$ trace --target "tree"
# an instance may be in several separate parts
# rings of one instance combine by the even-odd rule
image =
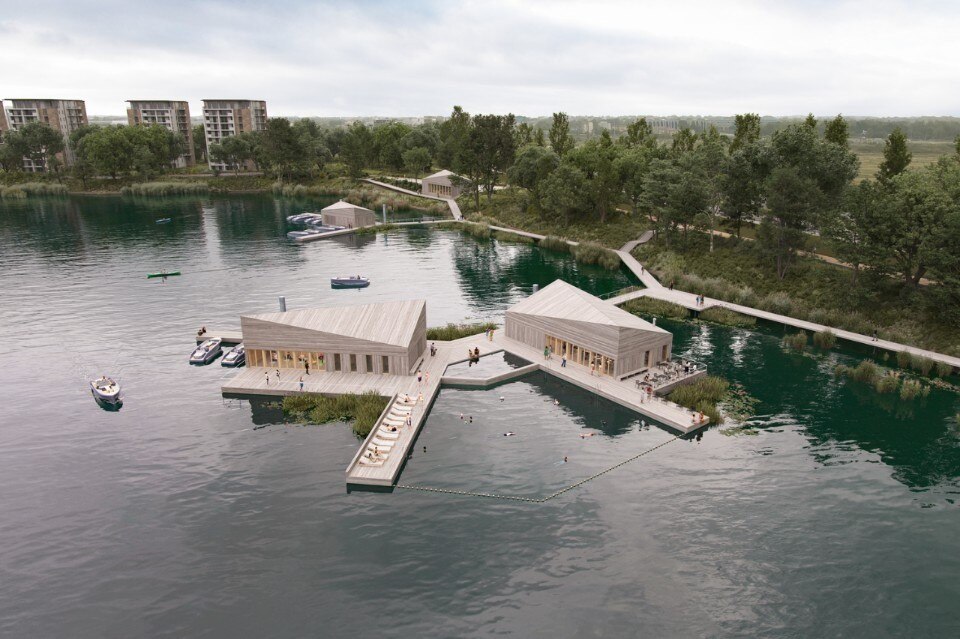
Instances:
[[[327,143],[327,137],[324,132],[314,120],[307,118],[301,118],[292,124],[293,131],[297,138],[306,163],[315,167],[319,171],[323,171],[325,164],[331,160],[333,155]]]
[[[302,170],[302,164],[308,155],[303,143],[302,130],[296,130],[286,118],[276,117],[267,119],[266,127],[260,137],[260,158],[281,180],[291,178]]]
[[[842,115],[838,114],[835,118],[829,121],[826,125],[824,135],[824,139],[829,142],[836,144],[844,148],[849,148],[849,127]]]
[[[803,124],[809,129],[816,130],[818,121],[812,113],[808,113],[808,115],[805,119]]]
[[[22,171],[23,167],[23,161],[22,142],[17,132],[11,130],[6,132],[0,132],[0,168],[6,172]]]
[[[373,130],[373,157],[378,166],[398,171],[402,170],[404,165],[402,155],[404,148],[402,143],[404,139],[412,130],[409,126],[400,122],[391,122],[376,126]]]
[[[883,191],[873,182],[868,180],[849,188],[844,197],[842,207],[825,215],[820,225],[821,235],[832,243],[837,258],[853,266],[852,285],[857,286],[861,267],[866,264],[875,263],[875,257],[885,261],[888,255],[886,251],[877,252],[877,243],[874,239],[878,223],[888,208]]]
[[[673,136],[671,144],[671,151],[676,158],[682,155],[693,151],[697,143],[697,135],[690,129],[685,127],[678,130]]]
[[[244,134],[240,134],[221,139],[220,143],[212,145],[209,149],[210,158],[213,162],[226,165],[233,168],[235,175],[238,175],[242,165],[245,161],[254,159],[255,151],[251,142],[251,138]]]
[[[896,176],[904,172],[912,160],[912,153],[908,150],[906,137],[898,126],[886,140],[882,160],[877,173],[877,178],[882,184],[887,184]]]
[[[525,122],[517,125],[515,133],[516,135],[516,144],[518,148],[533,144],[533,127]]]
[[[199,124],[192,127],[191,134],[193,139],[194,147],[195,159],[197,163],[206,162],[208,158],[206,138],[205,130],[203,124]]]
[[[562,218],[564,225],[569,225],[572,216],[589,210],[588,188],[585,177],[579,169],[568,163],[562,163],[544,179],[540,187],[544,209],[554,213]]]
[[[574,147],[574,140],[570,133],[569,120],[567,114],[563,112],[553,113],[553,121],[548,134],[550,145],[556,154],[561,158]]]
[[[804,244],[806,237],[805,232],[813,226],[817,209],[822,199],[822,193],[813,179],[803,176],[795,166],[786,165],[775,168],[768,179],[765,187],[767,208],[757,233],[757,240],[761,249],[774,257],[778,278],[782,280],[795,259],[797,252]]]
[[[639,214],[639,207],[642,201],[646,176],[651,162],[656,155],[655,148],[642,146],[638,147],[632,146],[623,151],[616,160],[615,167],[619,174],[620,181],[623,187],[623,193],[631,204],[635,215]]]
[[[632,149],[643,147],[651,148],[656,146],[656,140],[653,134],[652,128],[647,122],[645,118],[640,118],[627,126],[626,134],[618,139],[618,143]]]
[[[402,155],[404,165],[407,171],[417,177],[423,172],[427,171],[431,166],[432,159],[429,150],[424,147],[416,147],[404,151]]]
[[[675,202],[673,194],[676,186],[681,180],[680,172],[674,160],[668,159],[655,158],[650,163],[644,181],[642,193],[640,200],[642,205],[646,210],[656,233],[664,238],[665,244],[670,245],[670,234],[666,232],[673,229],[676,223],[672,215],[673,211],[672,207]]]
[[[558,167],[560,162],[559,158],[553,150],[531,144],[525,147],[517,154],[515,162],[507,171],[507,177],[510,184],[523,188],[530,192],[538,208],[542,208],[540,186],[544,179]]]
[[[736,151],[749,144],[754,144],[760,139],[761,131],[761,120],[759,115],[754,113],[748,113],[735,115],[735,131],[733,140],[730,146],[731,153]]]
[[[542,147],[546,147],[546,141],[544,131],[540,128],[536,128],[534,134],[533,139],[533,143],[537,146]]]
[[[960,135],[957,135],[954,141],[956,154],[957,159],[960,159]]]
[[[470,114],[466,112],[459,106],[454,106],[451,116],[440,125],[439,136],[439,144],[437,152],[437,161],[440,166],[459,174],[467,174],[469,166],[472,162],[470,144],[470,137],[473,124]]]
[[[515,118],[513,114],[503,115],[489,115],[474,115],[473,124],[470,130],[469,146],[472,158],[468,174],[478,187],[482,187],[490,201],[499,176],[507,170],[513,163],[516,151],[514,134]]]
[[[570,152],[567,156],[570,162],[579,168],[586,178],[593,206],[598,215],[601,224],[605,223],[611,210],[616,204],[622,185],[616,163],[618,147],[615,146],[608,131],[603,130],[599,139],[590,141]]]
[[[30,122],[22,127],[17,131],[22,151],[22,156],[30,159],[35,165],[44,167],[48,170],[55,167],[51,165],[51,159],[64,150],[64,140],[60,133],[45,124],[38,122]]]
[[[133,170],[134,164],[135,149],[130,137],[122,130],[129,127],[113,126],[105,126],[85,136],[78,143],[77,154],[90,164],[97,173],[110,175],[114,179]]]
[[[339,157],[347,167],[350,176],[356,178],[362,176],[364,167],[366,167],[373,152],[373,140],[371,132],[363,123],[358,121],[353,123],[349,128],[341,143]]]

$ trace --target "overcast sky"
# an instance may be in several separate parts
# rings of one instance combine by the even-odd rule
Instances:
[[[506,112],[534,116],[562,110],[574,115],[681,114],[722,115],[748,111],[772,115],[960,115],[960,3],[924,1],[805,1],[675,0],[655,2],[588,2],[488,0],[469,2],[423,0],[350,2],[245,0],[140,2],[133,1],[0,0],[0,96],[85,98],[89,114],[122,114],[129,98],[188,99],[196,114],[203,98],[266,99],[270,115],[315,115],[319,116],[447,114],[455,103],[472,112]]]

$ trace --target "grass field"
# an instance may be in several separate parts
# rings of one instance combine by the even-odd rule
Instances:
[[[866,140],[851,140],[851,150],[859,156],[861,164],[859,173],[856,179],[857,183],[866,178],[871,178],[875,176],[883,157],[884,139],[868,139]],[[920,168],[933,163],[941,156],[955,154],[955,148],[953,142],[943,141],[911,141],[907,144],[913,156],[910,168]]]

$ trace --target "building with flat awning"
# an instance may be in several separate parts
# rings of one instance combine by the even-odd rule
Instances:
[[[411,375],[415,366],[426,350],[426,302],[422,300],[407,300],[347,306],[314,308],[245,316],[241,316],[241,328],[248,366],[257,367],[305,369],[308,363],[310,371],[352,372],[400,375]]]
[[[557,280],[506,310],[504,333],[507,337],[539,349],[550,348],[555,357],[566,356],[569,362],[593,368],[598,374],[620,379],[643,371],[671,358],[672,342],[671,333],[561,280]]]

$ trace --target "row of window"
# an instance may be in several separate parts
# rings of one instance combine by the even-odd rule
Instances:
[[[382,356],[333,353],[329,356],[321,352],[312,352],[285,350],[281,349],[277,350],[251,349],[246,351],[247,365],[255,367],[285,368],[321,371],[330,370],[344,372],[390,373],[389,356]],[[380,358],[380,371],[374,370],[375,356]]]

